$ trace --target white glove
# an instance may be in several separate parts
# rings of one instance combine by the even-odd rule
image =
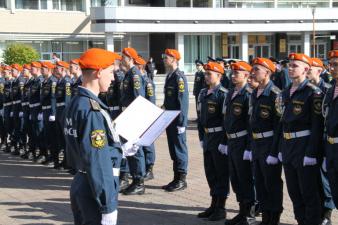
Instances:
[[[245,150],[243,156],[243,160],[250,161],[252,161],[252,152],[251,151]]]
[[[200,146],[203,150],[203,141],[200,141]]]
[[[224,155],[228,155],[228,146],[226,145],[220,144],[218,147],[218,151],[222,154]]]
[[[55,117],[56,116],[53,115],[49,116],[49,120],[50,122],[54,122],[55,121]]]
[[[43,120],[43,114],[41,113],[39,113],[37,118],[39,121]]]
[[[13,117],[13,112],[10,112],[10,117]]]
[[[186,128],[185,127],[181,127],[177,126],[178,134],[181,134],[185,132]]]
[[[132,156],[136,154],[139,148],[140,147],[136,144],[139,140],[139,137],[138,139],[131,141],[129,141],[122,145],[123,155],[126,156]]]
[[[280,151],[278,154],[278,158],[280,162],[284,162],[283,161],[282,153]]]
[[[19,112],[19,118],[22,118],[23,116],[23,112]]]
[[[116,225],[117,223],[117,210],[113,211],[112,213],[106,214],[102,214],[101,224],[104,225]]]
[[[317,164],[317,159],[315,158],[305,156],[303,162],[303,166],[313,166]]]
[[[325,172],[327,172],[327,168],[326,157],[324,157],[322,164],[322,170]]]
[[[269,165],[277,165],[278,163],[278,158],[276,157],[272,157],[274,156],[269,155],[266,160],[266,163]]]

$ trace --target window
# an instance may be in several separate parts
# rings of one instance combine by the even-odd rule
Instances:
[[[120,5],[120,0],[91,0],[91,6],[93,7],[108,6],[116,6]]]
[[[330,0],[320,0],[322,1],[314,0],[297,0],[299,1],[291,0],[278,0],[278,7],[283,8],[301,8],[324,7],[329,7],[329,4]]]
[[[0,0],[0,8],[6,8],[6,0]]]
[[[16,10],[17,9],[30,9],[34,10],[43,9],[47,9],[47,0],[16,0],[15,3]]]
[[[82,11],[83,9],[82,4],[82,0],[53,0],[53,8],[54,10],[71,11]]]
[[[338,0],[333,0],[332,3],[332,7],[338,7]]]
[[[212,7],[212,2],[214,1],[210,0],[193,0],[193,7]]]

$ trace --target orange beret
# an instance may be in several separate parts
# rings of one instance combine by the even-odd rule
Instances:
[[[202,67],[206,70],[208,70],[212,71],[222,74],[224,73],[224,69],[223,68],[219,63],[210,61],[211,62],[209,62]]]
[[[329,51],[328,55],[329,59],[336,58],[338,58],[338,50],[331,50],[333,51]]]
[[[3,70],[11,70],[12,68],[12,67],[8,65],[4,65],[6,66],[3,66]]]
[[[165,52],[165,54],[175,58],[176,60],[180,60],[181,58],[180,53],[175,49],[166,49]]]
[[[113,52],[115,59],[116,60],[120,60],[121,61],[122,60],[122,56],[117,53]]]
[[[31,70],[29,69],[31,69],[31,65],[29,64],[24,64],[23,69]]]
[[[301,61],[305,63],[306,63],[311,66],[312,65],[312,61],[310,57],[304,54],[300,53],[291,53],[289,56],[289,60],[294,60]]]
[[[318,58],[311,58],[312,64],[311,66],[315,67],[319,67],[324,68],[324,65],[322,61]]]
[[[11,65],[12,69],[15,69],[19,71],[20,72],[21,72],[23,68],[22,67],[21,65],[17,64],[13,64]]]
[[[250,65],[247,63],[243,61],[238,61],[238,62],[231,64],[231,69],[234,70],[238,70],[251,72],[252,68],[251,65]]]
[[[78,59],[74,59],[70,60],[70,64],[74,64],[79,65],[79,59],[77,58]]]
[[[252,63],[254,65],[260,65],[265,67],[273,72],[277,71],[276,70],[276,66],[275,65],[270,59],[257,57],[257,58],[254,59]]]
[[[125,48],[122,50],[122,54],[123,54],[135,60],[138,58],[138,54],[137,51],[133,48]]]
[[[52,69],[56,68],[54,67],[56,66],[52,63],[48,61],[43,61],[42,63],[41,61],[41,66],[45,68]]]
[[[82,54],[79,60],[79,64],[82,69],[93,69],[97,70],[100,69],[104,69],[114,64],[115,58],[116,60],[114,53],[103,49],[95,48],[91,48]]]
[[[56,66],[65,67],[63,68],[69,69],[69,64],[67,62],[63,61],[57,61],[56,64]]]
[[[140,56],[135,60],[135,64],[140,65],[145,65],[146,63],[146,61]]]
[[[41,68],[42,66],[40,62],[32,62],[31,65],[31,67]]]

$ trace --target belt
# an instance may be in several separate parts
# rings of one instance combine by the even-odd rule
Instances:
[[[3,105],[4,107],[12,105],[12,102],[8,102],[10,103],[3,103]]]
[[[121,108],[118,106],[111,106],[113,107],[109,107],[109,110],[115,111],[113,110],[119,110]]]
[[[33,104],[29,104],[29,107],[32,108],[39,106],[40,106],[40,103],[35,103]]]
[[[253,139],[259,139],[271,137],[275,134],[274,133],[273,131],[268,131],[266,132],[258,133],[254,133],[253,131],[252,135]]]
[[[65,106],[65,103],[63,102],[59,103],[56,103],[57,108],[58,107]]]
[[[211,133],[223,131],[223,127],[215,127],[213,128],[204,128],[205,133],[208,133],[206,134]]]
[[[42,110],[51,109],[51,105],[47,105],[49,106],[42,106]]]
[[[18,101],[13,101],[13,104],[16,104],[21,103],[21,100],[16,100]]]
[[[338,142],[338,137],[333,137],[327,136],[327,140],[329,144],[337,144]]]
[[[283,135],[284,139],[288,140],[291,139],[303,137],[308,136],[311,134],[310,130],[303,130],[305,131],[300,131],[296,132],[286,133],[284,131]]]
[[[229,134],[227,133],[228,140],[229,139],[233,139],[242,137],[248,134],[247,130],[245,130],[235,133]]]
[[[22,104],[20,105],[25,106],[30,104],[27,102],[22,102]]]
[[[113,176],[118,177],[120,174],[120,168],[114,168],[112,169],[113,173]],[[87,174],[87,172],[83,170],[78,170],[79,173]]]

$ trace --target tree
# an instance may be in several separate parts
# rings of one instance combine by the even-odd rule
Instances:
[[[29,63],[36,61],[40,59],[40,54],[32,47],[28,45],[19,43],[13,43],[15,44],[10,44],[5,50],[3,54],[4,62],[6,64],[10,65],[16,63],[21,65]]]

